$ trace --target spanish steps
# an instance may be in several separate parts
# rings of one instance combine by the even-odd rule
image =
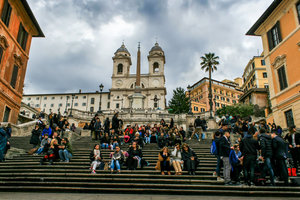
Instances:
[[[264,196],[300,197],[300,187],[288,187],[280,186],[280,182],[276,187],[270,186],[224,186],[223,183],[217,182],[216,177],[212,177],[216,164],[216,159],[209,151],[210,144],[207,142],[189,142],[191,147],[198,155],[200,162],[195,176],[191,176],[186,172],[181,175],[162,175],[154,168],[157,161],[157,156],[159,151],[156,144],[148,144],[143,149],[144,158],[148,161],[150,165],[134,171],[123,169],[120,174],[112,174],[107,170],[97,170],[97,174],[91,174],[90,167],[89,155],[93,147],[96,142],[87,137],[83,137],[73,142],[73,157],[69,163],[59,162],[54,162],[54,165],[40,165],[39,160],[43,157],[25,154],[15,157],[0,164],[0,191],[4,192],[40,192],[103,193],[140,194],[159,194],[182,195],[198,195],[231,196]],[[28,151],[32,147],[29,143],[29,137],[15,137],[10,139],[13,147],[24,149]],[[102,150],[105,159],[108,161],[111,150]],[[127,150],[127,146],[121,146],[121,149]],[[173,170],[172,174],[176,173]]]

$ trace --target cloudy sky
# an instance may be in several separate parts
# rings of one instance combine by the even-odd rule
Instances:
[[[142,73],[148,73],[147,56],[156,39],[165,52],[166,58],[165,74],[166,78],[166,86],[169,100],[172,95],[172,90],[179,86],[184,87],[195,82],[208,75],[200,69],[200,57],[207,52],[213,52],[220,57],[220,64],[217,72],[212,75],[216,80],[233,79],[242,75],[245,66],[251,58],[262,51],[261,38],[244,35],[270,4],[273,0],[27,0],[46,37],[42,38],[34,38],[31,45],[30,59],[26,76],[24,94],[41,93],[76,92],[80,89],[90,92],[98,90],[98,84],[103,83],[107,92],[111,86],[112,64],[112,57],[123,41],[132,56],[132,63],[131,72],[135,74],[137,44],[141,41],[142,61]]]

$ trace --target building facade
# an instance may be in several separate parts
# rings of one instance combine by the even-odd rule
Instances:
[[[300,127],[300,64],[300,0],[291,0],[287,1],[281,0],[275,0],[264,13],[250,29],[246,35],[261,36],[264,50],[264,59],[266,63],[269,85],[270,97],[272,109],[272,114],[267,118],[275,120],[274,122],[284,128],[294,125]]]
[[[236,83],[228,83],[228,80],[225,80],[225,82],[221,82],[216,80],[212,80],[212,84],[213,104],[213,112],[223,107],[235,104],[239,102],[239,98],[243,93],[239,88],[238,90],[239,85]],[[195,113],[199,113],[209,111],[210,108],[208,94],[209,96],[209,78],[205,77],[193,85],[192,84],[190,94],[192,112]]]
[[[123,110],[131,110],[131,96],[135,93],[136,74],[130,74],[131,60],[131,55],[123,43],[122,46],[115,52],[113,60],[112,86],[109,92],[91,92],[83,93],[80,91],[76,93],[40,94],[24,95],[23,100],[24,103],[47,113],[55,112],[66,113],[72,108],[73,109],[94,113],[98,111],[100,106],[100,97],[101,99],[101,111],[106,112],[111,112]],[[164,70],[165,58],[164,52],[157,42],[154,47],[150,51],[148,56],[149,66],[149,73],[140,75],[141,85],[140,90],[144,98],[143,103],[144,101],[143,110],[164,110],[166,106],[166,94]]]
[[[22,98],[25,74],[26,74],[27,64],[29,57],[30,48],[32,37],[45,37],[37,22],[26,0],[21,0],[17,1],[13,0],[0,0],[0,13],[1,17],[0,24],[0,121],[6,122],[17,123],[18,116]]]
[[[265,62],[263,54],[262,56],[254,56],[248,63],[244,70],[243,76],[243,84],[241,88],[244,92],[244,93],[240,98],[239,100],[241,103],[257,105],[261,108],[264,108],[268,106],[268,89],[269,85],[268,83],[267,72]]]
[[[143,104],[143,109],[160,109],[164,110],[166,106],[166,97],[165,79],[164,70],[165,60],[165,56],[164,52],[157,42],[154,47],[150,50],[148,55],[149,69],[149,74],[140,74],[140,85],[141,93],[144,97]],[[135,89],[136,81],[136,74],[130,74],[131,60],[131,55],[123,43],[122,45],[115,53],[113,59],[113,67],[112,82],[112,86],[110,90],[111,100],[111,110],[122,109],[130,109],[132,103],[131,98],[134,93]]]

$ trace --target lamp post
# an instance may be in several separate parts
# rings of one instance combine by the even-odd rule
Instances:
[[[189,84],[187,87],[189,95],[189,109],[188,114],[194,114],[192,113],[191,102],[191,92],[192,88]]]
[[[102,94],[103,89],[104,87],[102,83],[99,85],[100,93],[100,97],[99,106],[98,113],[102,113],[101,108]]]
[[[157,108],[158,106],[157,102],[158,100],[157,96],[155,94],[154,100],[153,98],[154,102],[154,108]]]
[[[72,94],[72,98],[71,109],[69,117],[73,117],[72,113],[73,105],[74,97],[75,99],[75,94]]]

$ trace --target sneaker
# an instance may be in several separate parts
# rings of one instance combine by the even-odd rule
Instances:
[[[202,139],[198,139],[198,142],[202,141],[200,140]]]
[[[187,139],[190,140],[191,140],[191,138]]]
[[[216,172],[213,172],[213,177],[216,177],[217,176]]]
[[[224,179],[220,178],[222,177],[217,177],[217,182],[224,182]]]
[[[94,170],[92,170],[91,174],[96,174],[96,171]]]

